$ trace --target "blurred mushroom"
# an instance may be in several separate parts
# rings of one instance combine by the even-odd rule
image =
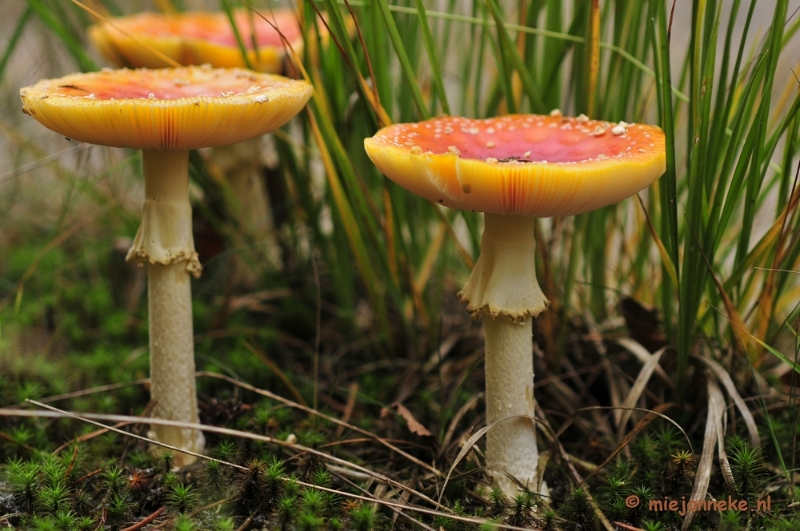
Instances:
[[[459,296],[475,318],[484,313],[487,425],[515,416],[493,427],[487,434],[486,463],[495,482],[507,496],[515,496],[520,489],[510,476],[528,489],[538,490],[537,468],[538,454],[534,421],[532,319],[549,305],[536,280],[534,218],[574,215],[608,206],[647,187],[665,171],[664,136],[658,127],[594,121],[585,117],[565,118],[557,110],[549,116],[517,115],[481,120],[445,116],[419,123],[392,125],[365,140],[366,151],[377,167],[393,181],[411,191],[440,205],[486,213],[480,256],[471,275]]]
[[[296,11],[292,9],[275,9],[257,13],[246,10],[233,10],[233,20],[247,54],[246,63],[229,18],[225,12],[200,12],[166,13],[145,12],[125,17],[114,17],[89,28],[88,33],[94,44],[108,60],[115,64],[132,67],[162,68],[172,66],[153,50],[160,52],[171,60],[184,65],[199,65],[207,63],[217,67],[246,67],[248,62],[252,69],[268,73],[276,73],[282,70],[282,63],[286,57],[282,34],[297,53],[302,51],[303,42]]]
[[[246,62],[230,20],[225,12],[143,13],[109,19],[88,29],[89,35],[94,44],[109,61],[118,66],[158,68],[173,66],[169,61],[182,65],[209,64],[213,67],[250,67],[259,72],[281,73],[286,57],[283,35],[297,54],[302,52],[303,42],[296,11],[292,9],[275,9],[257,13],[249,10],[233,10],[233,20],[247,56]],[[250,264],[237,252],[232,259],[232,283],[241,288],[253,288],[258,278],[252,264],[279,267],[281,260],[266,188],[260,170],[261,139],[256,137],[236,144],[215,147],[212,159],[229,183],[228,211],[236,222],[235,246],[249,249]]]
[[[300,111],[312,94],[308,83],[249,71],[189,67],[159,70],[109,70],[42,81],[20,91],[24,111],[47,127],[69,138],[88,143],[142,149],[145,187],[142,222],[126,259],[148,264],[148,281],[151,381],[151,396],[156,402],[154,413],[157,417],[186,422],[198,422],[195,384],[190,275],[200,277],[201,267],[193,242],[188,186],[188,157],[190,149],[235,143],[270,131],[284,124]],[[185,450],[199,451],[204,445],[201,432],[164,426],[153,426],[152,435],[158,440]],[[182,453],[174,462],[180,466],[192,462],[195,458]]]

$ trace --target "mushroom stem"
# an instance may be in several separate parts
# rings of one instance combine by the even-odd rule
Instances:
[[[523,321],[529,316],[536,316],[547,308],[549,302],[545,297],[536,278],[535,261],[536,243],[534,233],[535,219],[521,216],[507,216],[485,213],[485,224],[481,244],[481,252],[468,281],[459,295],[460,299],[467,304],[467,309],[476,319],[481,312],[492,317],[502,315],[516,321]]]
[[[148,263],[149,342],[151,382],[151,397],[156,403],[153,415],[158,418],[194,423],[198,423],[195,377],[194,349],[190,275],[200,276],[200,265],[193,244],[191,209],[189,194],[188,151],[162,151],[144,150],[143,155],[145,194],[142,222],[128,256],[129,260],[138,260]],[[151,436],[161,442],[195,452],[202,450],[204,442],[202,432],[166,426],[152,426]],[[174,455],[174,464],[179,467],[189,464],[196,459],[188,454]]]
[[[532,318],[544,311],[549,303],[536,280],[535,263],[536,242],[534,235],[534,218],[501,215],[486,213],[480,256],[471,275],[460,296],[474,316],[484,313],[487,425],[512,416],[534,416],[533,383]],[[538,454],[534,421],[528,419],[519,418],[500,422],[487,433],[486,463],[496,484],[509,497],[516,496],[520,490],[517,484],[508,478],[507,473],[533,492],[538,489],[537,478]]]
[[[198,423],[195,377],[194,343],[191,306],[191,287],[190,276],[182,263],[177,263],[169,265],[148,264],[148,279],[150,351],[151,399],[155,401],[154,417],[185,422]],[[150,435],[157,441],[195,452],[201,451],[205,445],[200,431],[161,425],[151,426]],[[195,457],[187,454],[176,454],[173,464],[180,467],[193,463]]]
[[[234,256],[234,283],[243,287],[250,287],[257,282],[257,272],[251,264],[261,264],[266,261],[271,267],[278,267],[280,263],[280,252],[275,235],[270,207],[266,190],[259,172],[260,160],[261,138],[257,137],[232,145],[213,148],[213,158],[225,175],[230,186],[231,194],[228,201],[229,208],[238,225],[235,244],[239,247],[258,250],[247,260],[238,253]],[[247,247],[255,243],[258,247]]]
[[[513,322],[502,316],[495,318],[484,316],[485,344],[486,409],[487,425],[511,416],[534,416],[532,337],[532,317],[521,323]],[[515,497],[520,491],[518,485],[507,477],[506,473],[534,492],[538,488],[537,480],[538,453],[534,421],[524,418],[517,418],[499,423],[487,432],[486,464],[496,484],[507,497]]]

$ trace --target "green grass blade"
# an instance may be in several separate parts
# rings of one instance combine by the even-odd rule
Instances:
[[[3,79],[3,74],[8,63],[19,42],[19,40],[27,24],[34,12],[32,7],[28,5],[19,19],[10,37],[2,58],[0,61],[0,79]]]
[[[508,58],[516,71],[519,75],[525,92],[530,102],[532,112],[536,112],[541,113],[545,112],[545,105],[541,95],[541,90],[536,84],[530,72],[524,62],[515,44],[511,38],[502,17],[501,10],[497,4],[497,0],[486,0],[486,4],[492,17],[494,18],[498,34],[499,45],[504,56]]]
[[[496,40],[490,39],[489,44],[493,52],[500,67],[495,81],[496,85],[501,89],[504,102],[508,113],[517,113],[519,111],[513,89],[513,70],[508,50],[509,43],[503,41],[501,37]],[[492,116],[503,112],[497,109],[500,104],[500,98],[490,97],[483,115]],[[488,11],[482,3],[480,7]],[[496,91],[497,96],[501,95]]]
[[[362,62],[359,58],[351,41],[347,26],[340,10],[332,0],[324,0],[328,15],[327,26],[343,58],[355,81],[355,89],[364,101],[370,101],[361,72],[360,66]],[[332,76],[326,76],[326,83],[328,79],[337,81],[329,84],[329,90],[339,92],[343,101],[345,94],[341,92],[344,88],[340,75],[330,72]],[[375,111],[371,106],[367,106],[369,120],[375,126],[379,124]],[[391,101],[391,99],[378,92],[379,101]],[[306,0],[313,11],[318,11],[315,4],[309,0]],[[378,86],[379,92],[381,87],[376,79],[372,82]],[[364,50],[365,55],[369,52]]]
[[[768,49],[766,51],[766,72],[761,97],[761,103],[755,123],[757,134],[756,142],[758,155],[761,155],[761,146],[766,135],[766,131],[772,94],[773,83],[782,44],[783,31],[787,10],[787,0],[778,0],[774,12],[772,25],[770,29]],[[747,181],[746,191],[742,221],[742,231],[739,236],[735,262],[736,266],[740,265],[745,258],[749,245],[752,228],[756,212],[755,206],[757,195],[764,178],[762,157],[760,156],[752,161],[750,176]]]
[[[242,38],[238,27],[235,21],[233,10],[230,4],[229,0],[219,0],[220,6],[222,10],[226,14],[235,37],[240,53],[247,69],[253,69],[249,59],[247,48]]]
[[[450,108],[443,81],[441,68],[435,48],[434,40],[429,27],[425,8],[421,0],[415,0],[419,20],[419,24],[422,30],[422,37],[431,66],[433,83],[437,94],[441,102],[443,112],[450,115]]]
[[[400,64],[404,77],[413,97],[414,102],[419,113],[425,120],[431,116],[418,85],[414,71],[392,15],[386,0],[374,0],[377,4],[383,17],[385,26]]]
[[[667,30],[668,22],[665,4],[659,0],[651,0],[650,7],[651,30],[655,37],[651,40],[654,44],[654,57],[656,62],[659,121],[665,134],[666,162],[666,173],[659,179],[660,221],[661,238],[673,264],[680,286],[680,276],[678,254],[679,247],[678,236],[677,190],[675,143],[675,123],[672,94],[663,88],[671,86],[670,54]],[[674,288],[670,283],[664,266],[662,266],[662,280],[664,284],[662,296],[662,310],[664,315],[665,331],[670,332],[672,328],[674,301],[670,294]]]
[[[49,30],[53,32],[64,44],[82,71],[93,71],[98,70],[98,66],[86,51],[84,44],[77,38],[75,37],[76,33],[73,29],[69,27],[67,17],[60,17],[55,14],[55,11],[51,5],[45,5],[45,0],[28,0],[28,5],[35,13]]]
[[[706,0],[699,0],[695,5],[693,16],[692,59],[690,76],[692,88],[692,100],[690,104],[691,125],[689,131],[690,154],[686,216],[689,229],[696,234],[703,234],[705,225],[706,169],[709,124],[711,120],[710,111],[716,49],[716,35],[719,24],[719,13],[712,12]],[[687,244],[684,255],[680,291],[680,318],[678,332],[678,388],[682,392],[697,320],[697,313],[707,279],[707,272],[703,265],[703,256],[714,257],[714,250],[708,248],[707,242],[701,241],[696,245]],[[707,18],[713,18],[712,37],[703,34],[703,29],[708,27]],[[701,43],[708,41],[708,49],[703,49]]]

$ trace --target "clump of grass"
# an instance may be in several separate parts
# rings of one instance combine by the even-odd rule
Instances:
[[[39,485],[38,477],[40,470],[39,465],[33,461],[25,461],[18,458],[14,458],[7,463],[5,469],[5,477],[9,484],[16,503],[22,511],[29,513],[33,511]]]
[[[763,457],[759,448],[751,448],[747,442],[740,438],[732,438],[728,444],[731,448],[729,459],[734,482],[733,488],[736,495],[754,505],[759,497],[767,473],[764,467]]]
[[[566,503],[563,507],[561,516],[566,519],[578,528],[591,528],[594,524],[594,515],[590,504],[587,497],[587,493],[585,489],[581,487],[577,487],[571,490],[570,496]]]
[[[366,505],[360,505],[349,512],[349,516],[352,524],[355,531],[366,531],[374,528],[377,519],[373,508]]]
[[[181,514],[189,512],[198,502],[198,494],[192,486],[188,484],[177,484],[170,487],[168,492],[165,497],[165,504],[172,509]]]

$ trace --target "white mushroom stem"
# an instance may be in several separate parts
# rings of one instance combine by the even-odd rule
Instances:
[[[190,276],[182,263],[168,265],[152,264],[148,265],[148,280],[150,348],[151,398],[157,402],[153,414],[157,418],[187,422],[198,423],[195,377],[194,344],[192,321]],[[191,451],[200,452],[204,445],[202,432],[161,425],[152,426],[151,434],[158,441]],[[196,459],[188,454],[176,454],[174,464],[180,467],[189,464]]]
[[[257,271],[253,269],[253,265],[266,263],[273,268],[280,266],[280,250],[277,243],[268,196],[260,172],[260,162],[261,138],[257,137],[236,144],[214,148],[212,153],[214,161],[224,173],[231,190],[228,204],[240,230],[235,244],[243,249],[254,249],[258,252],[249,252],[249,259],[238,253],[234,257],[234,283],[243,287],[250,287],[257,282]]]
[[[485,344],[486,409],[487,425],[508,417],[523,415],[530,417],[534,416],[533,390],[532,317],[521,323],[510,322],[506,317],[493,318],[486,316],[484,320]],[[509,479],[504,471],[532,491],[537,489],[538,453],[534,421],[523,418],[517,418],[499,423],[487,433],[486,464],[497,486],[509,497],[517,495],[520,490],[517,484]]]
[[[188,151],[143,151],[145,185],[145,196],[142,222],[127,259],[148,263],[149,342],[151,381],[151,397],[156,403],[153,413],[156,418],[198,423],[196,391],[191,293],[191,275],[199,276],[201,268],[193,244],[191,210],[188,189]],[[166,426],[153,426],[150,435],[158,441],[197,453],[204,447],[202,432]],[[189,464],[196,459],[188,454],[175,454],[174,465],[181,466]]]
[[[469,280],[459,295],[473,315],[484,314],[485,339],[485,362],[487,425],[510,417],[521,416],[534,417],[533,382],[532,318],[544,311],[549,303],[537,283],[534,262],[536,247],[533,218],[506,216],[486,213],[481,253]],[[520,493],[520,488],[507,474],[532,491],[538,490],[537,476],[538,454],[534,422],[528,418],[515,418],[498,423],[487,434],[486,462],[495,483],[506,496],[513,497]]]

